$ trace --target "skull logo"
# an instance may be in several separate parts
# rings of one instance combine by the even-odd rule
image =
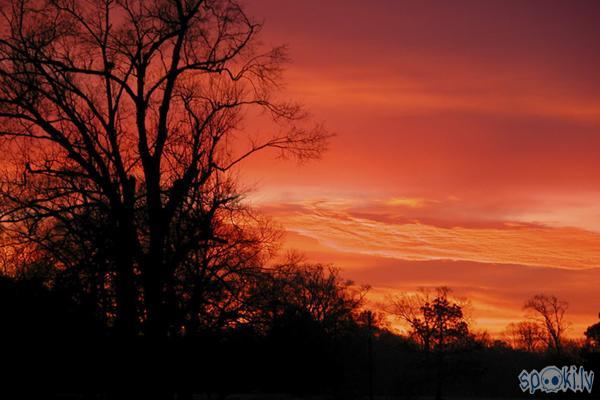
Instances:
[[[547,393],[555,393],[559,391],[561,387],[563,379],[560,369],[554,366],[547,366],[540,373],[543,390]]]

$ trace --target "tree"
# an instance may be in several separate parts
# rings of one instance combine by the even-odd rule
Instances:
[[[443,287],[436,289],[435,297],[430,291],[422,290],[415,294],[398,296],[390,299],[389,312],[409,325],[411,334],[421,345],[426,352],[436,349],[442,349],[463,338],[468,329],[468,325],[463,314],[464,303],[459,300],[454,300],[449,298],[450,289]]]
[[[565,313],[568,308],[568,303],[559,299],[553,295],[538,294],[530,298],[525,304],[523,308],[533,313],[532,317],[545,332],[545,337],[548,348],[553,349],[557,354],[561,354],[564,333],[568,325],[564,317]]]
[[[301,160],[315,158],[325,149],[329,134],[320,126],[306,127],[306,113],[296,103],[278,100],[276,95],[286,54],[283,47],[263,50],[257,39],[261,29],[234,0],[105,0],[80,2],[72,0],[14,0],[2,9],[3,22],[0,37],[0,134],[3,148],[0,221],[5,234],[22,246],[35,249],[43,258],[52,259],[58,270],[75,272],[89,292],[98,288],[98,303],[118,334],[130,336],[140,332],[157,337],[196,327],[202,319],[223,317],[240,288],[231,286],[268,256],[273,234],[244,205],[235,178],[235,169],[252,154],[270,148]],[[245,114],[261,115],[271,121],[267,133],[241,129]]]
[[[586,338],[593,348],[600,348],[600,322],[598,322],[586,328],[585,334]],[[600,318],[600,313],[599,316]]]
[[[326,335],[334,336],[357,322],[360,316],[359,311],[363,303],[364,298],[369,288],[365,286],[357,287],[353,281],[344,280],[340,277],[339,270],[330,265],[312,264],[305,262],[303,258],[296,254],[290,254],[286,262],[272,267],[265,271],[265,275],[257,279],[250,303],[254,304],[256,312],[249,319],[259,326],[268,329],[281,318],[288,318],[292,316],[305,318],[318,324]]]
[[[521,322],[509,324],[507,328],[507,334],[511,337],[513,346],[516,348],[523,349],[529,352],[533,352],[539,350],[540,345],[545,341],[544,330],[537,323],[529,321],[521,321]]]
[[[405,295],[391,299],[390,312],[401,319],[411,327],[411,335],[418,340],[426,352],[432,351],[435,357],[436,379],[435,397],[441,400],[443,384],[446,377],[445,364],[446,355],[449,351],[462,347],[469,336],[469,328],[463,312],[464,305],[453,299],[449,298],[450,288],[442,287],[436,289],[435,297],[429,292],[423,290],[415,295]]]
[[[358,286],[352,282],[342,279],[338,270],[329,265],[307,263],[302,257],[292,253],[285,262],[266,268],[257,275],[245,299],[249,306],[243,316],[246,323],[239,328],[251,329],[255,337],[262,345],[258,362],[265,363],[260,373],[269,377],[269,390],[317,393],[329,392],[343,384],[345,353],[354,351],[349,344],[358,340],[362,332],[359,318],[367,288]]]

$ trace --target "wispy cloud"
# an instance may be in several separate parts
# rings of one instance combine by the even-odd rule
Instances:
[[[379,256],[397,259],[422,261],[440,259],[523,265],[570,269],[583,269],[600,267],[600,233],[567,227],[556,227],[507,221],[497,226],[487,227],[438,226],[417,221],[389,222],[357,215],[349,208],[324,202],[289,205],[279,205],[273,213],[286,229],[312,238],[335,251]],[[426,203],[410,200],[400,202],[412,206]]]
[[[395,197],[387,200],[385,202],[386,205],[395,206],[407,207],[414,208],[422,208],[427,204],[434,201],[421,198],[411,198]]]

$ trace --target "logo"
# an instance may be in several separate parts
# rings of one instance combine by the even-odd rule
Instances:
[[[523,392],[528,392],[532,394],[539,390],[546,393],[554,393],[571,391],[574,392],[581,392],[586,391],[591,394],[594,377],[594,371],[586,371],[583,367],[569,366],[564,366],[561,368],[554,366],[547,366],[540,371],[534,370],[529,371],[523,370],[518,376],[519,382],[519,386]]]

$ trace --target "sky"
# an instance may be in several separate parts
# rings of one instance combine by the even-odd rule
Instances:
[[[288,44],[292,62],[287,66],[282,94],[306,104],[313,120],[324,123],[336,135],[321,160],[300,165],[265,154],[248,162],[241,175],[251,189],[249,200],[286,230],[284,247],[304,252],[309,260],[337,265],[345,277],[372,286],[370,300],[374,305],[391,295],[423,287],[450,286],[456,294],[471,299],[474,327],[496,333],[524,317],[523,302],[536,293],[551,293],[569,302],[570,336],[581,336],[586,326],[596,322],[600,308],[600,43],[600,3],[595,1],[465,1],[245,0],[249,14],[265,22],[262,37],[265,46]]]

